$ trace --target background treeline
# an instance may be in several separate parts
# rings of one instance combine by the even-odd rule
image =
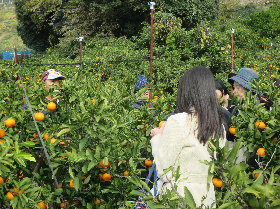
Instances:
[[[201,0],[157,0],[154,15],[154,53],[155,57],[167,58],[171,54],[175,54],[178,60],[194,64],[206,65],[215,73],[231,70],[231,35],[230,28],[235,28],[234,38],[235,62],[234,69],[251,63],[258,57],[271,54],[270,44],[273,43],[273,49],[278,47],[278,39],[280,19],[280,5],[278,0],[266,1],[211,0],[207,1]],[[77,38],[82,35],[85,39],[83,45],[87,44],[94,48],[92,42],[98,41],[106,45],[110,39],[116,39],[125,37],[136,45],[137,50],[150,50],[150,9],[146,1],[134,0],[99,0],[95,1],[89,0],[78,1],[74,0],[55,0],[51,1],[31,0],[14,0],[17,21],[14,20],[13,25],[17,25],[17,31],[24,44],[29,48],[40,53],[49,50],[62,54],[79,53],[79,46]],[[5,18],[14,14],[1,7],[0,14],[6,14]],[[9,22],[0,21],[7,26],[1,26],[1,30],[7,31]],[[278,51],[274,50],[273,56],[277,57]],[[6,42],[12,38],[5,35]],[[145,57],[149,57],[149,51],[146,52]]]

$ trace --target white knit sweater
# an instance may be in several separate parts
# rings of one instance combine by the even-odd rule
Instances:
[[[203,146],[197,139],[198,129],[198,119],[195,114],[179,113],[169,117],[165,126],[162,134],[156,135],[151,139],[152,152],[160,181],[163,183],[161,188],[159,188],[159,193],[163,192],[167,189],[172,189],[169,180],[174,184],[174,178],[172,178],[172,171],[170,171],[164,175],[163,169],[168,169],[171,165],[176,171],[178,160],[180,163],[180,178],[177,182],[178,189],[177,190],[180,195],[184,198],[184,187],[186,186],[192,194],[197,206],[201,205],[202,201],[202,197],[207,195],[207,197],[202,203],[206,206],[210,206],[215,200],[214,186],[211,181],[209,192],[207,194],[207,187],[208,165],[199,162],[204,160],[211,161],[210,156],[207,150],[207,145]],[[220,140],[220,146],[222,147],[225,145],[226,139],[224,138]],[[180,179],[188,177],[188,179],[180,182]]]

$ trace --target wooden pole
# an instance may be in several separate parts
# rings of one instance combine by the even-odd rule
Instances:
[[[82,83],[82,41],[84,38],[83,37],[79,37],[80,47],[80,61],[81,75],[81,85]]]
[[[155,3],[153,2],[149,2],[150,7],[151,11],[151,39],[150,54],[150,74],[151,80],[149,94],[149,108],[151,108],[152,98],[152,70],[153,54],[153,12]]]

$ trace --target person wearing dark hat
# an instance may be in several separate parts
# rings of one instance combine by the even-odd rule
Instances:
[[[65,80],[66,78],[64,77],[62,72],[54,69],[50,69],[46,71],[42,74],[41,80],[45,82],[45,86],[48,92],[49,90],[51,85],[55,85],[59,88],[60,88],[59,81],[61,80]],[[45,98],[50,101],[52,100],[54,96],[51,96],[49,95]],[[52,92],[56,92],[58,93],[61,91],[58,89],[56,89]]]
[[[137,78],[137,81],[134,88],[134,93],[135,93],[141,89],[145,87],[146,87],[147,82],[147,78],[143,75],[139,75]],[[134,109],[137,109],[144,105],[146,102],[147,104],[146,100],[141,100],[135,99],[134,102],[133,107],[134,105]],[[149,98],[149,92],[148,90],[142,94],[141,97],[144,97]]]

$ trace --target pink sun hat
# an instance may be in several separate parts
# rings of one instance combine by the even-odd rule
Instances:
[[[50,69],[46,71],[45,71],[42,76],[41,79],[43,81],[47,80],[48,79],[52,80],[54,79],[65,80],[66,78],[64,77],[62,72],[54,69]]]

